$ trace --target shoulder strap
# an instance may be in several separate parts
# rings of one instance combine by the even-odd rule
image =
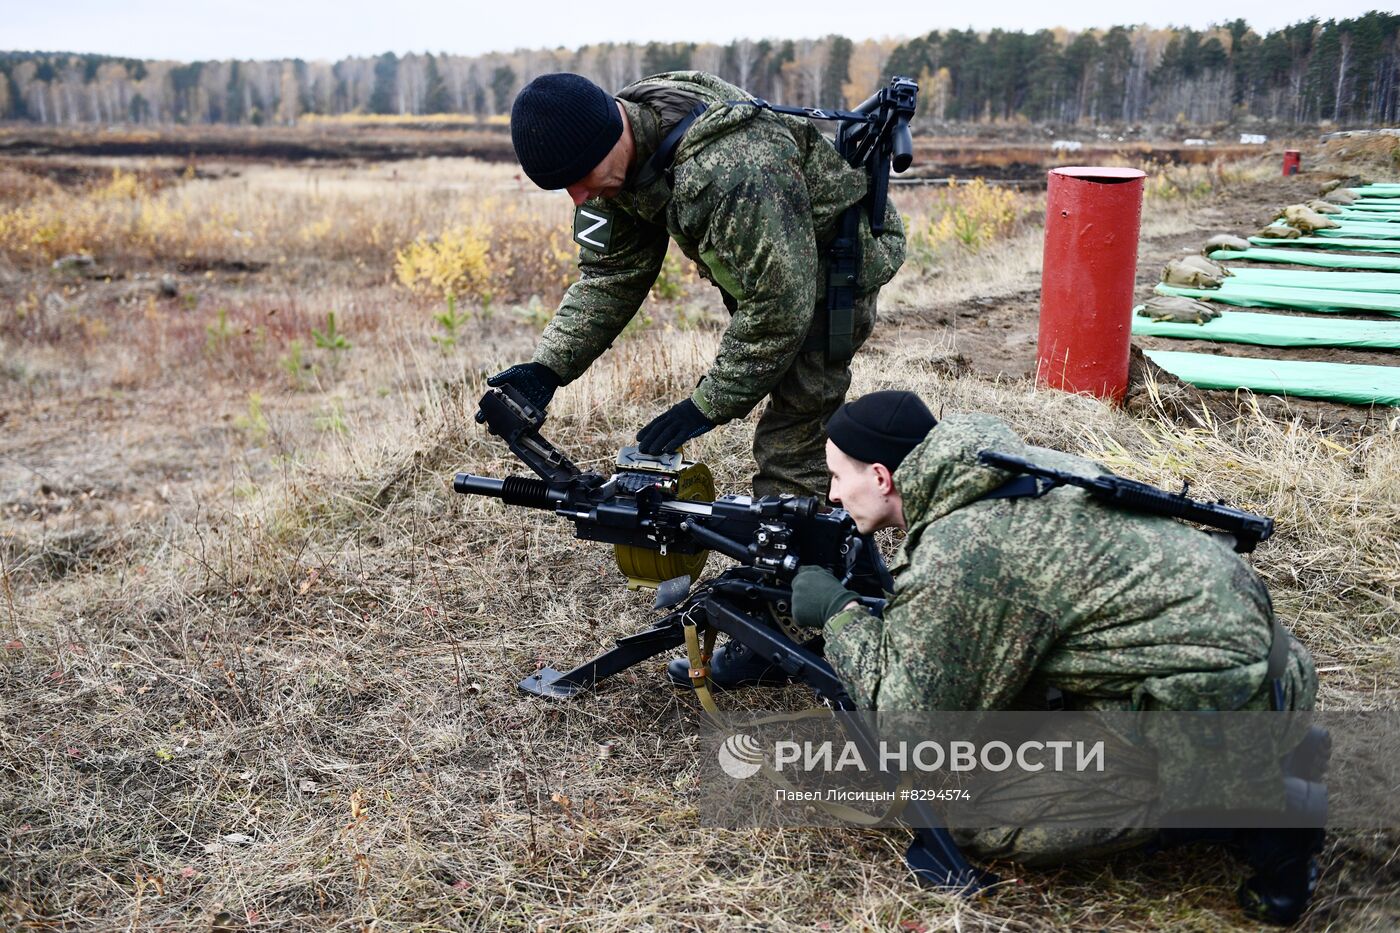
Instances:
[[[1041,481],[1037,477],[1027,474],[1021,474],[1010,480],[1001,486],[979,497],[979,501],[984,500],[1025,498],[1029,497],[1039,498],[1054,487]]]
[[[675,125],[665,137],[638,176],[637,188],[645,188],[663,175],[669,183],[671,176],[670,171],[676,149],[688,129],[707,109],[707,104],[697,103],[693,109]]]

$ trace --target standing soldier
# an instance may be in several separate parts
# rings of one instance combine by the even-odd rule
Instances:
[[[543,409],[557,388],[575,380],[607,349],[639,309],[660,270],[671,238],[720,291],[731,318],[711,368],[688,397],[677,401],[640,430],[636,438],[643,453],[660,454],[748,412],[766,396],[770,399],[754,431],[754,495],[826,495],[823,424],[843,401],[850,383],[850,358],[872,332],[876,319],[876,292],[895,274],[904,259],[904,238],[898,213],[887,203],[884,235],[873,237],[864,211],[859,225],[859,285],[850,321],[826,313],[826,245],[834,238],[843,211],[867,195],[867,172],[851,166],[809,121],[742,103],[753,99],[739,88],[703,72],[672,72],[646,78],[611,96],[582,76],[564,73],[540,76],[519,92],[511,112],[513,148],[526,174],[542,189],[566,189],[575,203],[574,238],[579,245],[580,277],[568,290],[530,360],[490,377],[488,386],[513,385]]]

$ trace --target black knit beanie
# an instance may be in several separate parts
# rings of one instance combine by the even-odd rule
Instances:
[[[827,433],[831,441],[850,458],[867,463],[881,463],[893,472],[938,422],[918,396],[909,391],[887,390],[870,393],[840,406],[827,423]]]
[[[615,99],[585,77],[569,73],[555,73],[539,76],[522,89],[513,102],[510,125],[515,154],[527,176],[539,187],[549,190],[565,188],[581,180],[598,165],[618,141],[624,128]]]

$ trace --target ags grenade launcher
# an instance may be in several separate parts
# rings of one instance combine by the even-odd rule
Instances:
[[[807,641],[814,634],[795,625],[790,616],[792,578],[804,563],[828,568],[874,612],[883,609],[883,592],[893,586],[877,551],[858,535],[853,519],[843,510],[822,511],[816,498],[787,496],[714,496],[714,481],[707,466],[684,460],[682,452],[651,458],[628,446],[619,453],[613,476],[582,470],[539,434],[546,415],[508,384],[488,391],[480,403],[481,419],[537,476],[499,479],[459,472],[454,479],[455,492],[499,498],[506,504],[552,511],[574,523],[577,538],[610,543],[630,588],[656,589],[655,608],[669,612],[644,631],[620,638],[612,649],[564,673],[547,667],[528,675],[518,686],[536,696],[563,699],[591,689],[597,682],[661,653],[686,645],[698,697],[709,712],[716,711],[705,679],[716,633],[724,632],[810,688],[835,710],[852,710],[856,707],[830,665]],[[994,880],[970,865],[927,805],[915,800],[905,811],[916,831],[905,860],[921,883],[968,892],[979,890]],[[695,583],[712,549],[739,563],[709,579]],[[852,736],[858,743],[874,745],[869,734]]]

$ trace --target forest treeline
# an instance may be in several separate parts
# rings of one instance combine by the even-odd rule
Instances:
[[[1351,19],[1308,20],[1260,35],[1242,19],[1202,30],[1119,26],[1092,31],[937,31],[909,40],[854,40],[838,35],[808,40],[739,40],[729,43],[625,43],[469,56],[425,53],[309,62],[303,60],[178,62],[137,60],[90,54],[0,52],[0,118],[54,124],[99,123],[291,123],[306,114],[460,114],[482,118],[507,113],[518,88],[540,73],[574,70],[613,90],[647,73],[692,68],[714,72],[764,98],[804,106],[854,105],[892,74],[918,76],[925,117],[950,121],[1030,120],[1071,123],[1234,122],[1255,119],[1278,123],[1377,124],[1400,119],[1400,14],[1373,12]]]

